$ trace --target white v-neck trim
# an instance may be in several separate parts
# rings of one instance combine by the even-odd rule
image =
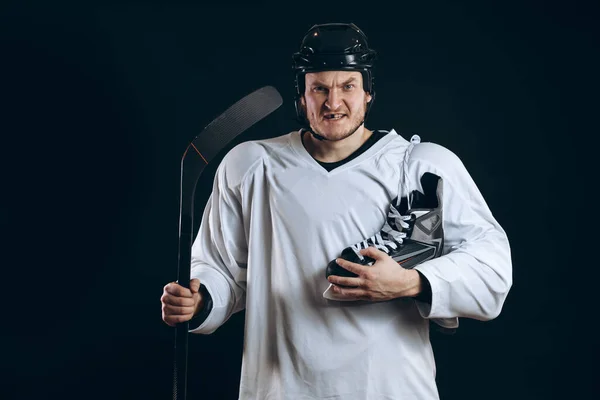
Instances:
[[[312,168],[320,171],[327,176],[331,176],[357,165],[379,153],[388,143],[399,136],[393,128],[387,134],[380,139],[368,149],[358,156],[340,166],[328,171],[324,168],[314,159],[303,145],[300,130],[292,132],[290,135],[290,144],[294,152],[307,164]]]

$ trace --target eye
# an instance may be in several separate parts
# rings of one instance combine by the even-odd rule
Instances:
[[[318,92],[322,92],[326,90],[324,87],[320,86],[316,86],[315,88],[314,86],[314,91]]]
[[[346,86],[345,84],[345,89],[347,90],[351,90],[356,86],[353,84],[347,84]]]

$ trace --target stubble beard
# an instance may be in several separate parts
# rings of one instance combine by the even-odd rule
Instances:
[[[352,119],[353,124],[348,130],[341,133],[332,137],[332,136],[319,130],[314,127],[312,123],[310,125],[311,130],[315,133],[325,138],[330,141],[340,141],[345,139],[353,135],[360,127],[363,124],[366,113],[367,108],[367,104],[365,102],[364,108],[362,114]]]

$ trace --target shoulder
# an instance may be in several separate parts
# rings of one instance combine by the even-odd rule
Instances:
[[[279,151],[289,146],[291,132],[275,137],[266,139],[245,141],[235,146],[225,155],[218,168],[217,173],[222,175],[226,178],[230,185],[234,186],[240,183],[247,175],[253,171],[267,159],[271,157]]]
[[[422,164],[427,165],[431,168],[439,170],[450,170],[458,168],[464,168],[462,161],[452,150],[439,144],[431,142],[422,142],[415,145],[410,155],[409,164]]]
[[[406,135],[397,133],[397,137],[393,141],[392,152],[396,161],[400,158],[404,161],[407,169],[406,171],[408,179],[418,181],[424,173],[430,172],[442,177],[447,181],[458,183],[464,181],[470,181],[471,177],[460,157],[453,151],[446,147],[437,143],[424,141],[419,135]]]
[[[388,134],[391,139],[388,142],[383,156],[388,157],[396,162],[399,160],[404,160],[408,162],[409,168],[417,164],[422,167],[426,167],[430,169],[446,170],[458,167],[462,167],[462,162],[458,156],[451,150],[439,144],[432,142],[425,142],[421,141],[421,137],[417,135],[411,135],[401,134],[393,130]]]
[[[469,172],[460,158],[455,152],[439,144],[428,142],[422,142],[415,145],[409,158],[408,163],[408,172],[409,179],[419,182],[422,176],[427,172],[433,173],[439,176],[446,182],[445,189],[460,188],[459,192],[464,192],[475,188],[475,184]],[[465,193],[456,193],[464,199]]]

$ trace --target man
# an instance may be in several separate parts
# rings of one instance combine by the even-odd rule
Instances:
[[[458,158],[446,148],[414,138],[410,142],[394,131],[369,131],[363,124],[375,97],[372,70],[375,54],[362,31],[352,24],[324,24],[311,27],[294,57],[297,95],[296,106],[299,119],[305,123],[305,129],[270,139],[242,143],[225,156],[218,169],[197,237],[193,245],[190,290],[173,283],[166,285],[162,298],[164,322],[171,325],[191,319],[190,332],[210,335],[234,313],[246,308],[245,340],[239,399],[436,399],[435,363],[429,338],[429,320],[435,320],[439,325],[456,329],[457,317],[491,320],[499,314],[512,283],[510,250],[506,234],[494,219],[477,187]],[[426,246],[434,242],[444,245],[436,255],[407,269],[395,258],[409,244]],[[398,210],[410,215],[435,215],[444,220],[433,226],[401,214]],[[438,230],[443,226],[443,238],[418,238]],[[411,208],[411,200],[428,206],[420,213]]]

